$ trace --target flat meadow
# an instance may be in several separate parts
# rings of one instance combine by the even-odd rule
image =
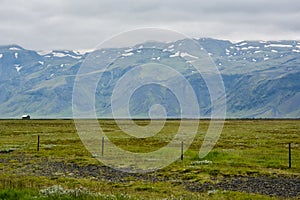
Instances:
[[[209,120],[190,120],[191,125],[199,123],[198,131],[191,145],[185,151],[182,159],[178,156],[177,160],[164,168],[148,173],[127,173],[108,167],[96,159],[98,155],[94,155],[87,150],[80,139],[73,120],[64,119],[16,120],[11,119],[7,120],[2,119],[0,123],[0,199],[158,199],[296,199],[300,198],[300,120],[226,120],[220,138],[210,153],[205,158],[199,158],[198,154],[210,122]],[[167,120],[162,130],[152,137],[144,138],[135,138],[126,134],[119,128],[114,120],[98,120],[101,127],[110,141],[119,147],[127,151],[141,153],[154,151],[168,144],[172,139],[177,131],[181,120]],[[149,120],[134,120],[140,126],[145,126],[149,124]],[[289,167],[289,143],[291,148],[291,167]],[[38,136],[40,142],[38,147]]]

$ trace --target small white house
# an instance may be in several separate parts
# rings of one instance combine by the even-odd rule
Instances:
[[[26,114],[27,115],[22,115],[22,119],[30,119],[30,115]]]

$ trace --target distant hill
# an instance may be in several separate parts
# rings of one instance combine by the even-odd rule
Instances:
[[[227,97],[227,117],[236,118],[300,118],[300,41],[244,41],[235,43],[207,38],[203,38],[196,41],[206,50],[216,64],[223,78]],[[89,54],[70,50],[56,50],[48,52],[42,52],[25,49],[17,45],[0,46],[0,118],[19,118],[24,114],[31,114],[32,118],[58,118],[63,117],[68,118],[72,117],[72,94],[75,77],[81,65]],[[115,81],[133,67],[132,63],[144,64],[150,60],[163,63],[172,66],[182,73],[190,82],[196,93],[199,101],[201,116],[209,117],[211,108],[209,95],[204,82],[201,77],[194,74],[192,70],[186,67],[188,59],[194,59],[188,45],[184,45],[185,40],[172,43],[158,43],[154,42],[142,44],[144,48],[139,52],[125,48],[116,48],[100,50],[104,60],[117,55],[120,59],[113,61],[109,77],[113,74],[112,85],[104,87],[98,86],[96,93],[96,108],[98,117],[109,117],[111,112],[110,98]],[[159,103],[165,106],[169,117],[177,117],[180,113],[179,103],[173,93],[165,88],[154,85],[140,88],[140,91],[134,94],[130,103],[132,115],[139,117],[146,117],[150,105]]]

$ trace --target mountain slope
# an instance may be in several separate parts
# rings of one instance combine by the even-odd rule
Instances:
[[[279,118],[300,118],[300,41],[246,41],[235,43],[207,38],[203,38],[196,41],[206,50],[213,60],[221,73],[224,82],[227,98],[227,117],[242,117],[258,118],[262,117]],[[17,45],[0,46],[0,110],[1,118],[18,118],[23,114],[28,113],[37,118],[72,117],[72,96],[74,81],[78,70],[89,54],[66,50],[62,51],[41,52],[25,49]],[[201,76],[194,74],[193,69],[189,67],[189,61],[193,61],[193,53],[186,41],[182,40],[171,43],[158,43],[154,42],[141,44],[144,48],[139,52],[127,48],[101,49],[98,56],[102,56],[103,63],[111,63],[110,67],[104,76],[112,84],[104,86],[99,85],[96,92],[96,108],[98,117],[105,117],[110,116],[111,110],[110,99],[115,82],[134,67],[149,62],[154,62],[167,65],[172,67],[184,75],[194,89],[198,99],[202,117],[209,117],[211,104],[207,88]],[[180,108],[175,96],[166,88],[154,85],[141,88],[133,96],[130,103],[130,111],[134,116],[147,117],[150,106],[158,103],[165,106],[169,117],[179,116]],[[109,57],[117,57],[117,60],[111,61]]]

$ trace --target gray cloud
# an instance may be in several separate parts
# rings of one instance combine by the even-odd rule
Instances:
[[[146,27],[158,27],[172,29],[194,37],[214,37],[224,39],[236,40],[249,39],[262,39],[266,40],[279,39],[300,39],[300,24],[298,20],[300,17],[300,1],[296,0],[280,0],[276,1],[272,0],[217,0],[203,1],[191,0],[187,1],[171,0],[154,0],[150,1],[142,0],[113,0],[109,1],[89,0],[82,1],[76,0],[0,0],[0,44],[5,44],[18,43],[26,48],[37,49],[81,49],[92,48],[102,41],[114,34],[132,29]]]

